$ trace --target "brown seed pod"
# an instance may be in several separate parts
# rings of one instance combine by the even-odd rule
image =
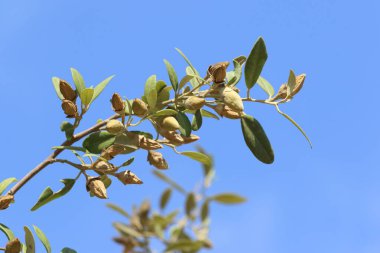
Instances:
[[[173,116],[165,116],[167,117],[163,118],[160,125],[161,125],[161,127],[169,131],[174,131],[179,129],[180,127],[179,123],[178,122]]]
[[[135,115],[142,117],[143,116],[148,112],[148,107],[146,103],[140,99],[137,98],[133,101],[132,105],[132,109]]]
[[[148,151],[147,161],[148,161],[150,165],[152,165],[157,168],[160,169],[167,169],[168,167],[168,165],[165,159],[164,159],[162,154],[158,152],[152,151]]]
[[[282,84],[279,89],[277,94],[272,98],[269,100],[272,102],[277,100],[284,99],[287,97],[287,86],[286,84]]]
[[[133,173],[129,170],[125,170],[127,171],[121,172],[116,174],[116,176],[124,185],[131,184],[142,184],[143,182]]]
[[[107,160],[111,160],[112,159],[116,156],[122,153],[126,150],[124,146],[119,144],[113,144],[102,152],[100,156],[101,157]]]
[[[125,106],[126,106],[123,100],[119,94],[118,93],[114,93],[111,100],[112,107],[115,112],[119,114],[124,114],[125,112]]]
[[[108,198],[106,188],[104,184],[100,179],[99,177],[92,177],[87,180],[87,184],[86,185],[87,191],[91,192],[94,195],[99,198],[104,199]]]
[[[209,66],[205,80],[211,78],[212,81],[216,83],[223,83],[226,77],[226,70],[229,65],[229,62],[227,61],[223,62],[220,62]]]
[[[14,238],[13,240],[9,241],[6,245],[5,249],[5,253],[19,253],[21,252],[21,248],[22,246],[18,238]]]
[[[93,169],[99,172],[105,172],[114,170],[114,166],[111,164],[105,161],[101,160],[97,160],[92,166],[92,170]]]
[[[118,120],[109,120],[111,121],[107,122],[106,129],[109,133],[114,134],[116,135],[124,132],[125,131],[125,127],[122,122],[121,122]]]
[[[232,110],[227,106],[222,104],[218,104],[218,105],[214,107],[214,109],[220,116],[225,117],[231,119],[237,119],[241,118],[242,114],[238,112]]]
[[[7,195],[3,196],[0,196],[0,210],[2,210],[7,209],[12,202],[13,202],[14,198],[14,196],[12,195]]]
[[[181,135],[181,136],[183,139],[184,140],[184,144],[188,144],[196,141],[200,139],[200,137],[196,135],[192,134],[188,137]]]
[[[206,102],[204,98],[200,98],[195,96],[191,96],[187,98],[184,103],[185,108],[191,110],[196,110],[200,109],[204,106]]]
[[[158,130],[160,134],[168,140],[170,144],[172,144],[178,146],[184,143],[184,140],[182,136],[178,133],[174,131],[168,131],[164,129],[160,128]]]
[[[69,100],[73,102],[75,102],[76,98],[77,98],[77,94],[67,82],[63,80],[60,80],[59,87],[60,91],[63,96],[65,100]]]
[[[67,118],[74,118],[78,117],[78,113],[76,104],[69,100],[63,100],[62,104],[61,106],[64,112],[67,116]]]
[[[244,106],[241,98],[239,94],[229,87],[221,87],[220,90],[220,96],[223,102],[232,110],[237,112],[241,112],[244,110]]]
[[[306,77],[306,74],[302,74],[297,76],[296,77],[296,84],[293,91],[292,92],[290,96],[292,97],[298,93],[302,88]]]
[[[146,137],[142,135],[140,135],[139,138],[139,147],[146,150],[153,150],[162,148],[163,146],[156,141],[152,139]]]

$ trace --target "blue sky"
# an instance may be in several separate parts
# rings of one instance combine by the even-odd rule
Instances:
[[[156,74],[162,79],[168,79],[162,59],[167,58],[181,73],[186,65],[173,48],[180,47],[200,70],[206,70],[209,64],[230,59],[242,54],[247,55],[257,38],[261,35],[265,39],[269,55],[263,74],[276,88],[286,80],[290,67],[298,73],[307,73],[305,87],[293,101],[281,107],[301,124],[314,143],[314,149],[310,149],[300,133],[272,108],[260,104],[246,105],[246,111],[255,116],[266,129],[276,153],[276,162],[272,165],[264,165],[256,161],[245,146],[238,121],[207,122],[198,134],[202,136],[199,144],[215,155],[218,174],[212,192],[231,191],[240,193],[250,199],[247,204],[234,207],[212,206],[213,222],[211,236],[215,245],[213,252],[260,252],[273,253],[316,252],[372,253],[380,251],[380,193],[378,157],[380,146],[378,107],[379,82],[377,78],[380,54],[379,16],[380,4],[376,1],[311,0],[195,1],[186,2],[174,1],[21,1],[0,1],[0,110],[3,118],[0,125],[2,162],[1,178],[14,176],[20,178],[50,153],[50,147],[59,144],[64,136],[58,130],[63,117],[50,80],[53,75],[70,80],[70,66],[79,69],[89,84],[95,84],[111,74],[117,75],[94,105],[83,125],[88,125],[111,114],[108,98],[116,91],[130,98],[142,95],[144,82],[149,75]],[[82,252],[120,252],[120,247],[109,240],[116,234],[111,225],[112,221],[122,219],[104,206],[110,201],[126,208],[147,198],[155,199],[165,185],[153,177],[143,155],[138,155],[133,168],[146,183],[141,186],[123,187],[117,184],[113,185],[109,200],[103,201],[87,197],[83,181],[67,196],[33,213],[29,211],[43,189],[49,185],[56,189],[60,186],[59,179],[74,176],[75,172],[64,166],[49,167],[18,193],[15,205],[0,214],[0,221],[21,234],[23,225],[37,224],[49,236],[55,252],[67,245]],[[202,176],[198,164],[168,151],[165,155],[172,166],[166,174],[182,182],[189,189]],[[257,88],[253,93],[258,97],[265,95]],[[6,241],[1,236],[0,245]]]

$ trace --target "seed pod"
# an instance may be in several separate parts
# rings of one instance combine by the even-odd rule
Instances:
[[[298,93],[302,88],[306,77],[306,74],[302,74],[297,76],[296,77],[296,84],[293,91],[292,92],[290,96],[292,97]]]
[[[165,159],[164,159],[162,154],[158,152],[153,151],[149,151],[148,153],[147,160],[149,163],[149,164],[154,166],[159,169],[167,169],[168,167],[168,165]]]
[[[218,104],[218,105],[214,107],[214,109],[220,116],[225,117],[231,119],[237,119],[241,118],[242,114],[238,112],[232,110],[227,106],[222,104]]]
[[[117,113],[120,114],[124,114],[125,112],[125,106],[126,106],[123,100],[119,94],[118,93],[114,93],[111,100],[113,110]]]
[[[227,61],[225,62],[220,62],[209,66],[206,77],[205,79],[207,80],[209,78],[216,83],[223,83],[226,77],[226,70],[229,65],[229,62]]]
[[[146,150],[153,150],[162,148],[163,146],[156,141],[152,139],[146,137],[142,135],[139,136],[140,141],[139,143],[139,147]]]
[[[244,106],[241,98],[240,95],[229,87],[221,87],[220,90],[220,96],[224,103],[234,111],[238,112],[242,112],[244,110]]]
[[[106,129],[109,133],[114,134],[116,135],[124,132],[125,131],[125,127],[124,127],[123,123],[117,120],[111,120],[107,123],[106,128]]]
[[[287,86],[286,84],[282,84],[279,89],[277,94],[272,98],[269,100],[272,102],[277,100],[284,99],[287,97]]]
[[[172,116],[166,116],[161,122],[161,127],[169,131],[174,131],[179,129],[180,127],[180,126],[177,120]]]
[[[129,170],[122,172],[116,174],[116,176],[124,185],[131,184],[142,184],[143,182],[133,173]]]
[[[76,118],[78,115],[77,107],[76,104],[69,100],[63,100],[62,104],[61,106],[64,112],[67,116],[67,118]]]
[[[73,102],[75,102],[76,98],[77,98],[77,94],[67,82],[63,80],[60,80],[59,87],[60,91],[63,96],[65,100],[69,100]]]
[[[6,245],[5,249],[5,253],[20,253],[21,251],[21,247],[22,247],[20,242],[18,238],[14,238],[13,240],[9,241]]]
[[[106,188],[104,184],[100,179],[99,177],[91,177],[93,178],[89,178],[86,185],[87,191],[89,191],[94,195],[99,198],[104,199],[108,198]]]
[[[196,135],[192,134],[188,137],[181,135],[181,136],[183,139],[184,140],[184,144],[188,144],[196,141],[200,139],[200,137]]]
[[[142,117],[143,116],[148,112],[148,107],[146,103],[140,99],[137,98],[133,101],[132,105],[132,109],[135,115]]]
[[[111,160],[112,159],[116,156],[124,152],[125,151],[125,147],[123,145],[117,144],[113,144],[102,152],[100,156],[101,157],[107,160]]]
[[[102,160],[97,160],[92,166],[93,169],[97,171],[102,172],[112,171],[114,168],[115,167],[111,164]]]
[[[158,129],[159,133],[164,137],[172,144],[178,146],[184,143],[184,140],[182,136],[176,132],[174,131],[168,131],[164,129],[160,128]]]
[[[3,196],[0,196],[0,210],[2,210],[7,209],[14,199],[14,196],[12,195],[7,195]]]
[[[185,108],[191,110],[196,110],[200,109],[204,106],[206,102],[204,98],[200,98],[195,96],[191,96],[187,98],[184,103]]]

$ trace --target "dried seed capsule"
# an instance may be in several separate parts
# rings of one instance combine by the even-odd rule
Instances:
[[[139,136],[140,141],[139,143],[139,147],[146,150],[153,150],[162,148],[163,146],[156,141],[152,139],[146,137],[142,135]]]
[[[101,157],[107,160],[111,160],[112,159],[116,156],[124,152],[125,151],[125,147],[122,145],[117,144],[113,144],[102,152],[100,156]]]
[[[182,136],[176,132],[174,131],[168,131],[164,129],[159,129],[159,133],[164,137],[172,144],[178,146],[184,143],[184,140]]]
[[[5,249],[5,253],[20,253],[21,251],[21,247],[22,247],[20,242],[18,238],[14,238],[13,240],[9,241],[6,245]]]
[[[224,103],[233,110],[237,112],[242,112],[244,109],[243,103],[241,98],[239,94],[229,87],[221,87],[220,90],[220,96]]]
[[[200,137],[196,135],[192,134],[188,137],[181,135],[181,136],[183,139],[184,140],[184,144],[188,144],[196,141],[200,139]]]
[[[109,133],[114,134],[116,135],[124,132],[125,131],[125,127],[124,127],[123,123],[117,120],[111,120],[107,123],[106,128],[106,129]]]
[[[129,170],[122,172],[116,174],[116,176],[124,185],[131,184],[142,184],[143,182],[133,173]]]
[[[12,195],[7,195],[3,196],[0,196],[0,210],[2,210],[7,209],[14,199],[14,196]]]
[[[287,96],[287,86],[286,84],[282,84],[279,89],[277,94],[272,98],[269,100],[273,102],[274,101],[281,99],[285,99]]]
[[[123,100],[119,94],[118,93],[114,93],[111,100],[113,110],[117,113],[120,114],[124,114],[125,112],[125,106],[126,106]]]
[[[76,104],[69,100],[63,100],[62,104],[61,106],[64,112],[67,116],[67,118],[74,118],[78,116],[78,113]]]
[[[237,119],[241,118],[242,114],[239,112],[234,111],[230,108],[227,106],[222,104],[218,104],[218,105],[214,107],[214,109],[220,116],[225,117],[231,119]]]
[[[290,96],[292,97],[298,93],[302,88],[306,77],[306,74],[302,74],[297,76],[296,77],[296,85]]]
[[[229,62],[227,61],[225,62],[220,62],[209,66],[206,77],[205,79],[207,80],[209,78],[216,83],[223,83],[226,77],[226,70],[229,65]]]
[[[146,103],[140,99],[137,98],[133,101],[132,105],[132,109],[135,115],[142,117],[143,116],[148,112],[148,107]]]
[[[112,171],[114,169],[113,165],[109,163],[102,160],[97,160],[92,166],[94,170],[102,172],[101,171],[107,172],[108,171]]]
[[[89,191],[94,195],[99,198],[104,199],[108,198],[106,188],[103,182],[98,177],[94,177],[88,179],[86,187],[88,191]]]
[[[150,164],[154,166],[159,169],[167,169],[168,167],[168,165],[165,159],[164,159],[162,154],[158,152],[153,151],[149,151],[148,153],[147,160],[149,163]]]
[[[200,98],[195,96],[191,96],[187,98],[184,103],[185,108],[191,110],[196,110],[200,109],[204,106],[206,102],[204,98]]]
[[[60,91],[63,96],[65,100],[69,100],[73,102],[75,102],[76,98],[77,98],[77,94],[67,82],[63,80],[60,80],[59,87]]]
[[[169,131],[174,131],[179,129],[180,127],[180,126],[177,120],[172,116],[166,116],[161,122],[161,127]]]

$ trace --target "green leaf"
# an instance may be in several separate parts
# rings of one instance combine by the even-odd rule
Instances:
[[[72,68],[71,69],[72,77],[74,81],[74,83],[79,94],[81,95],[82,91],[86,88],[84,80],[81,74],[76,69]]]
[[[191,126],[192,130],[197,131],[201,128],[202,124],[202,115],[200,110],[197,110],[194,115],[193,117]]]
[[[290,70],[290,71],[287,84],[287,95],[289,96],[293,91],[296,85],[296,78],[295,74],[293,70]]]
[[[165,106],[159,104],[161,104],[161,103],[170,99],[170,90],[173,88],[169,86],[167,86],[160,90],[159,94],[158,92],[157,103],[157,109],[161,109]]]
[[[270,83],[264,78],[260,76],[257,82],[262,89],[268,94],[269,98],[273,96],[275,92],[274,89]]]
[[[67,194],[72,188],[75,183],[75,179],[62,179],[64,180],[60,180],[64,185],[64,187],[58,191],[57,192],[53,192],[51,188],[47,187],[42,193],[39,198],[36,204],[32,207],[31,211],[34,211],[45,205],[50,202],[63,196]]]
[[[190,61],[180,49],[176,48],[175,48],[177,52],[181,55],[190,67],[194,73],[195,75],[199,76],[199,74],[197,70],[195,68]]]
[[[7,187],[11,184],[18,181],[17,180],[16,178],[8,178],[6,179],[1,182],[0,183],[0,195],[2,195]]]
[[[226,204],[239,204],[247,201],[246,200],[246,199],[236,194],[230,193],[221,193],[223,194],[218,194],[211,197],[208,199],[215,201],[219,203]]]
[[[45,248],[47,253],[51,253],[51,247],[50,243],[48,239],[41,229],[34,225],[33,226],[34,230],[41,242],[44,246]]]
[[[188,217],[192,217],[192,212],[196,206],[196,202],[194,193],[189,193],[187,196],[185,204],[185,210],[186,214]]]
[[[191,135],[191,125],[190,121],[186,115],[185,113],[179,111],[176,116],[176,118],[180,126],[180,129],[179,129],[181,133],[182,134],[187,137]]]
[[[189,82],[196,76],[192,75],[185,75],[181,80],[179,85],[178,90],[180,90]]]
[[[177,91],[178,87],[178,78],[174,68],[170,63],[170,62],[165,59],[164,58],[164,62],[169,76],[170,81],[174,91]]]
[[[201,109],[201,113],[203,117],[213,118],[219,120],[219,117],[215,114],[211,112],[204,109]]]
[[[113,225],[115,228],[117,230],[124,235],[130,236],[138,238],[143,236],[143,235],[139,233],[139,232],[128,226],[124,224],[120,223],[114,223]]]
[[[156,117],[163,116],[169,116],[176,115],[177,113],[177,111],[172,109],[164,109],[159,111],[158,111],[153,114],[152,116]]]
[[[58,99],[64,100],[64,98],[60,90],[60,78],[56,77],[53,77],[52,79],[53,85],[57,95],[60,98]]]
[[[248,147],[257,159],[264,163],[269,164],[273,163],[274,159],[274,153],[271,146],[270,142],[264,130],[259,122],[250,115],[244,115],[241,119],[241,126],[245,142]]]
[[[104,132],[97,132],[90,135],[84,140],[82,146],[86,149],[91,153],[95,154],[99,154],[103,151],[102,150],[112,145],[115,141],[115,135],[113,135],[107,132],[103,131]]]
[[[108,203],[107,206],[108,207],[113,210],[126,217],[126,218],[130,218],[131,217],[125,210],[118,206],[114,204],[110,203]]]
[[[26,253],[35,253],[35,244],[34,237],[32,233],[28,227],[24,226],[25,236],[26,249]]]
[[[154,169],[153,174],[156,176],[160,179],[172,186],[173,188],[184,194],[186,194],[186,192],[182,187],[172,180],[162,173],[156,170],[155,171]]]
[[[190,81],[191,84],[193,88],[197,87],[200,83],[199,78],[199,74],[196,74],[193,69],[189,66],[187,67],[186,68],[186,74],[190,76],[195,76],[195,78],[192,78]]]
[[[98,97],[105,88],[114,77],[116,75],[113,75],[109,77],[104,80],[97,85],[96,86],[94,89],[94,93],[92,99],[91,103],[92,102]]]
[[[240,63],[238,61],[234,60],[233,62],[234,66],[234,70],[232,72],[228,72],[231,73],[228,78],[228,86],[234,86],[240,81],[242,74],[242,67]]]
[[[5,225],[1,223],[0,224],[0,230],[5,234],[8,239],[8,241],[10,241],[14,239],[15,238],[14,234],[11,230],[10,228],[9,228]]]
[[[184,151],[179,153],[181,154],[199,162],[200,162],[206,165],[211,165],[212,162],[210,157],[202,153],[193,151]]]
[[[71,140],[73,136],[75,130],[74,126],[70,123],[66,121],[64,121],[61,123],[60,130],[63,132],[65,132],[65,135],[67,140]]]
[[[265,43],[262,37],[259,37],[259,38],[255,44],[247,59],[244,71],[245,75],[245,80],[247,88],[250,89],[254,86],[258,79],[261,73],[268,56],[267,53]]]
[[[153,75],[149,77],[146,82],[144,92],[144,96],[146,97],[148,105],[149,105],[151,111],[152,110],[155,108],[157,102],[157,98],[156,81],[156,75]]]
[[[84,88],[80,94],[81,101],[83,105],[88,106],[89,106],[93,99],[94,93],[94,89],[90,88],[85,88],[85,90]]]
[[[128,166],[133,163],[134,159],[134,157],[133,157],[129,159],[121,165],[117,167],[119,168]]]
[[[202,248],[203,244],[203,242],[201,241],[181,240],[177,240],[179,241],[169,243],[166,249],[165,248],[165,252],[173,251],[186,252],[196,252]]]
[[[124,146],[125,151],[122,153],[125,154],[131,153],[135,151],[139,148],[138,145],[139,142],[138,137],[137,135],[128,135],[124,133],[123,134],[117,135],[115,140],[115,144],[119,144]],[[140,133],[137,131],[132,131],[135,133]]]
[[[65,249],[64,247],[61,251],[61,253],[76,253],[78,252],[70,248],[65,247]]]
[[[201,208],[201,220],[202,222],[206,220],[208,218],[209,214],[209,201],[206,200],[203,204]]]
[[[86,152],[86,149],[81,147],[71,146],[55,146],[51,148],[54,149],[61,149],[72,150],[77,151]]]
[[[166,206],[170,199],[172,193],[172,189],[171,188],[167,188],[162,194],[160,200],[160,209],[162,209],[163,210]]]

